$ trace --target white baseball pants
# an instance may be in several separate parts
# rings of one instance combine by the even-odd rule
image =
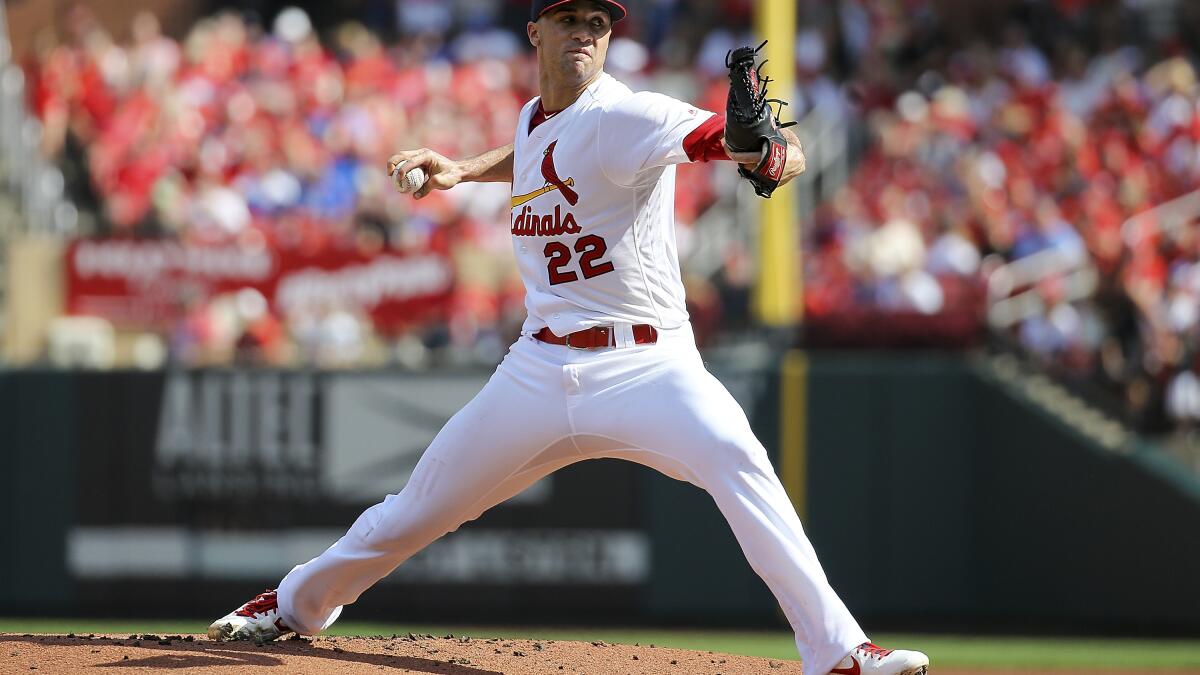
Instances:
[[[786,493],[736,401],[704,367],[688,325],[659,333],[659,343],[598,351],[576,351],[523,336],[514,345],[482,391],[446,424],[420,459],[406,487],[365,511],[342,538],[315,559],[294,568],[278,586],[279,607],[285,623],[302,634],[315,634],[333,623],[343,607],[421,549],[554,471],[587,458],[621,458],[642,464],[708,491],[727,520],[749,562],[773,592],[795,632],[797,645],[808,673],[826,673],[867,637],[829,584]]]

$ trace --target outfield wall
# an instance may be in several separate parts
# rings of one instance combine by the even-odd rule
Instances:
[[[1195,630],[1200,624],[1200,489],[1195,476],[1140,439],[1116,430],[1038,376],[1020,372],[1017,363],[934,355],[876,356],[824,354],[811,358],[808,383],[808,528],[830,578],[853,609],[891,625],[904,626],[913,615],[919,624],[1072,630]]]
[[[788,470],[793,492],[827,572],[852,609],[873,627],[997,627],[1023,629],[1196,629],[1200,586],[1200,504],[1194,482],[1134,439],[1094,435],[1018,376],[985,362],[943,356],[817,355],[803,358],[803,369],[781,369],[775,357],[709,363],[747,411],[763,442]],[[379,496],[402,486],[417,457],[444,421],[479,389],[487,375],[213,371],[163,373],[0,371],[0,548],[0,613],[207,616],[271,584],[293,564],[317,553]],[[363,597],[348,616],[401,621],[782,625],[772,599],[743,559],[720,515],[703,492],[631,464],[601,460],[572,466],[440,541]]]

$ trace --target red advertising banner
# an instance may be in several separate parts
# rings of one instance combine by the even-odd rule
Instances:
[[[236,246],[187,246],[173,241],[126,239],[79,239],[70,244],[66,253],[67,313],[105,317],[118,326],[163,329],[183,316],[189,304],[250,287],[262,293],[279,316],[287,316],[311,307],[346,307],[369,313],[379,331],[390,332],[444,315],[453,287],[453,268],[450,259],[433,253],[401,255],[393,253],[367,255],[351,250],[324,250],[313,254]]]

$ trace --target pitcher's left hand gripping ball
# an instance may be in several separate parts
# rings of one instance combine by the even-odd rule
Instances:
[[[756,67],[755,60],[757,54],[766,44],[765,40],[758,48],[741,47],[727,54],[726,65],[729,70],[730,86],[727,101],[725,142],[729,149],[738,152],[762,152],[758,164],[753,168],[739,167],[739,173],[750,181],[759,196],[770,197],[783,177],[788,151],[788,143],[780,130],[795,123],[780,124],[769,103],[788,104],[780,99],[767,99],[767,85],[771,79],[761,77],[762,66],[766,64],[765,60]]]

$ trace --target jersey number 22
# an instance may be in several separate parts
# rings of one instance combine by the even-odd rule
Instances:
[[[574,244],[574,251],[580,255],[579,268],[586,280],[614,271],[614,264],[610,261],[596,263],[607,251],[607,245],[602,237],[594,234],[581,237]],[[571,261],[572,255],[571,250],[564,242],[552,241],[545,245],[544,253],[548,260],[549,284],[554,285],[577,281],[579,277],[574,270],[563,270]]]

